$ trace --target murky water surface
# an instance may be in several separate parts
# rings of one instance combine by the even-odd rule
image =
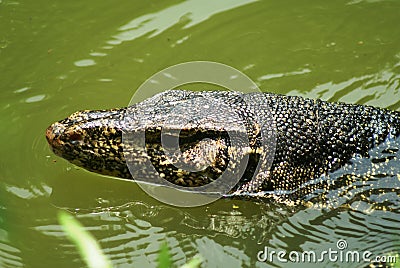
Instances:
[[[174,263],[181,265],[198,253],[204,257],[203,267],[309,267],[314,264],[283,262],[278,259],[259,261],[257,257],[260,251],[314,251],[319,254],[325,250],[371,252],[373,256],[394,254],[400,252],[400,162],[398,152],[400,142],[396,140],[371,152],[371,159],[356,159],[347,166],[332,175],[339,183],[341,178],[352,180],[350,185],[335,188],[323,198],[309,197],[313,205],[292,207],[263,200],[220,200],[206,206],[191,208],[170,207],[149,197],[135,183],[105,177],[84,171],[57,157],[50,151],[44,137],[44,130],[50,124],[80,109],[101,109],[126,106],[137,88],[151,75],[171,65],[192,60],[207,60],[225,63],[242,71],[258,83],[263,91],[377,106],[400,111],[400,3],[396,1],[349,0],[345,1],[264,1],[242,0],[220,1],[105,1],[34,1],[0,0],[0,132],[2,152],[0,160],[0,267],[86,267],[75,248],[65,236],[56,220],[57,210],[64,209],[72,212],[98,240],[115,267],[154,267],[160,244],[168,241]],[[323,265],[327,267],[360,267],[366,263],[331,261],[326,256]],[[373,164],[386,162],[371,173],[364,172]]]

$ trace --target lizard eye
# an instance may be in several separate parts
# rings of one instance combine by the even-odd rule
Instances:
[[[72,133],[74,134],[69,135],[70,142],[73,144],[76,144],[83,140],[83,138],[81,134],[77,133]]]

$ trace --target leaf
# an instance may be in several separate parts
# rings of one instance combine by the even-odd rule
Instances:
[[[108,259],[103,253],[98,243],[92,235],[84,229],[84,227],[71,215],[61,210],[58,214],[58,219],[64,230],[67,234],[71,241],[77,246],[78,250],[82,257],[86,262],[89,268],[111,268],[112,266]]]
[[[160,250],[158,258],[158,267],[161,268],[170,268],[172,263],[171,262],[171,257],[170,255],[168,246],[166,242],[162,243],[164,244],[161,244]]]

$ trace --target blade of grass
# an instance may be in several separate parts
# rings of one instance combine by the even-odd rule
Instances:
[[[395,262],[393,263],[392,264],[394,268],[400,268],[400,254],[398,253],[393,253],[388,255],[395,259]]]
[[[85,231],[83,226],[73,217],[69,214],[61,210],[58,215],[58,219],[71,241],[77,246],[78,250],[82,257],[86,262],[89,268],[112,268],[111,264],[107,258],[103,253],[99,245],[93,236],[89,232]]]
[[[164,244],[161,244],[160,250],[158,258],[158,267],[161,268],[167,268],[171,267],[172,263],[171,262],[171,257],[170,255],[168,246],[166,242],[162,243]]]

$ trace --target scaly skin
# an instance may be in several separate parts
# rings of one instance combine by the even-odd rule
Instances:
[[[213,91],[193,92],[173,90],[161,93],[128,108],[96,111],[80,111],[50,126],[46,132],[47,140],[56,154],[79,166],[94,172],[129,179],[143,180],[151,171],[143,164],[150,160],[162,178],[182,186],[201,186],[216,180],[222,173],[231,168],[228,163],[244,155],[249,156],[249,161],[232,193],[253,193],[263,191],[293,191],[303,186],[306,182],[339,169],[355,155],[366,156],[371,148],[390,138],[398,137],[400,133],[400,113],[368,106],[334,103],[289,96],[264,93],[243,94],[236,92]],[[160,141],[161,128],[171,134],[175,130],[180,130],[180,153],[167,157]],[[146,149],[141,148],[128,133],[143,134],[146,130]],[[227,137],[227,133],[234,133],[248,136],[248,141],[241,140],[235,144]],[[195,166],[196,170],[188,171],[176,166],[177,162]],[[192,123],[187,123],[190,116],[196,117]],[[269,159],[271,163],[263,164]],[[263,147],[263,141],[268,142]]]

